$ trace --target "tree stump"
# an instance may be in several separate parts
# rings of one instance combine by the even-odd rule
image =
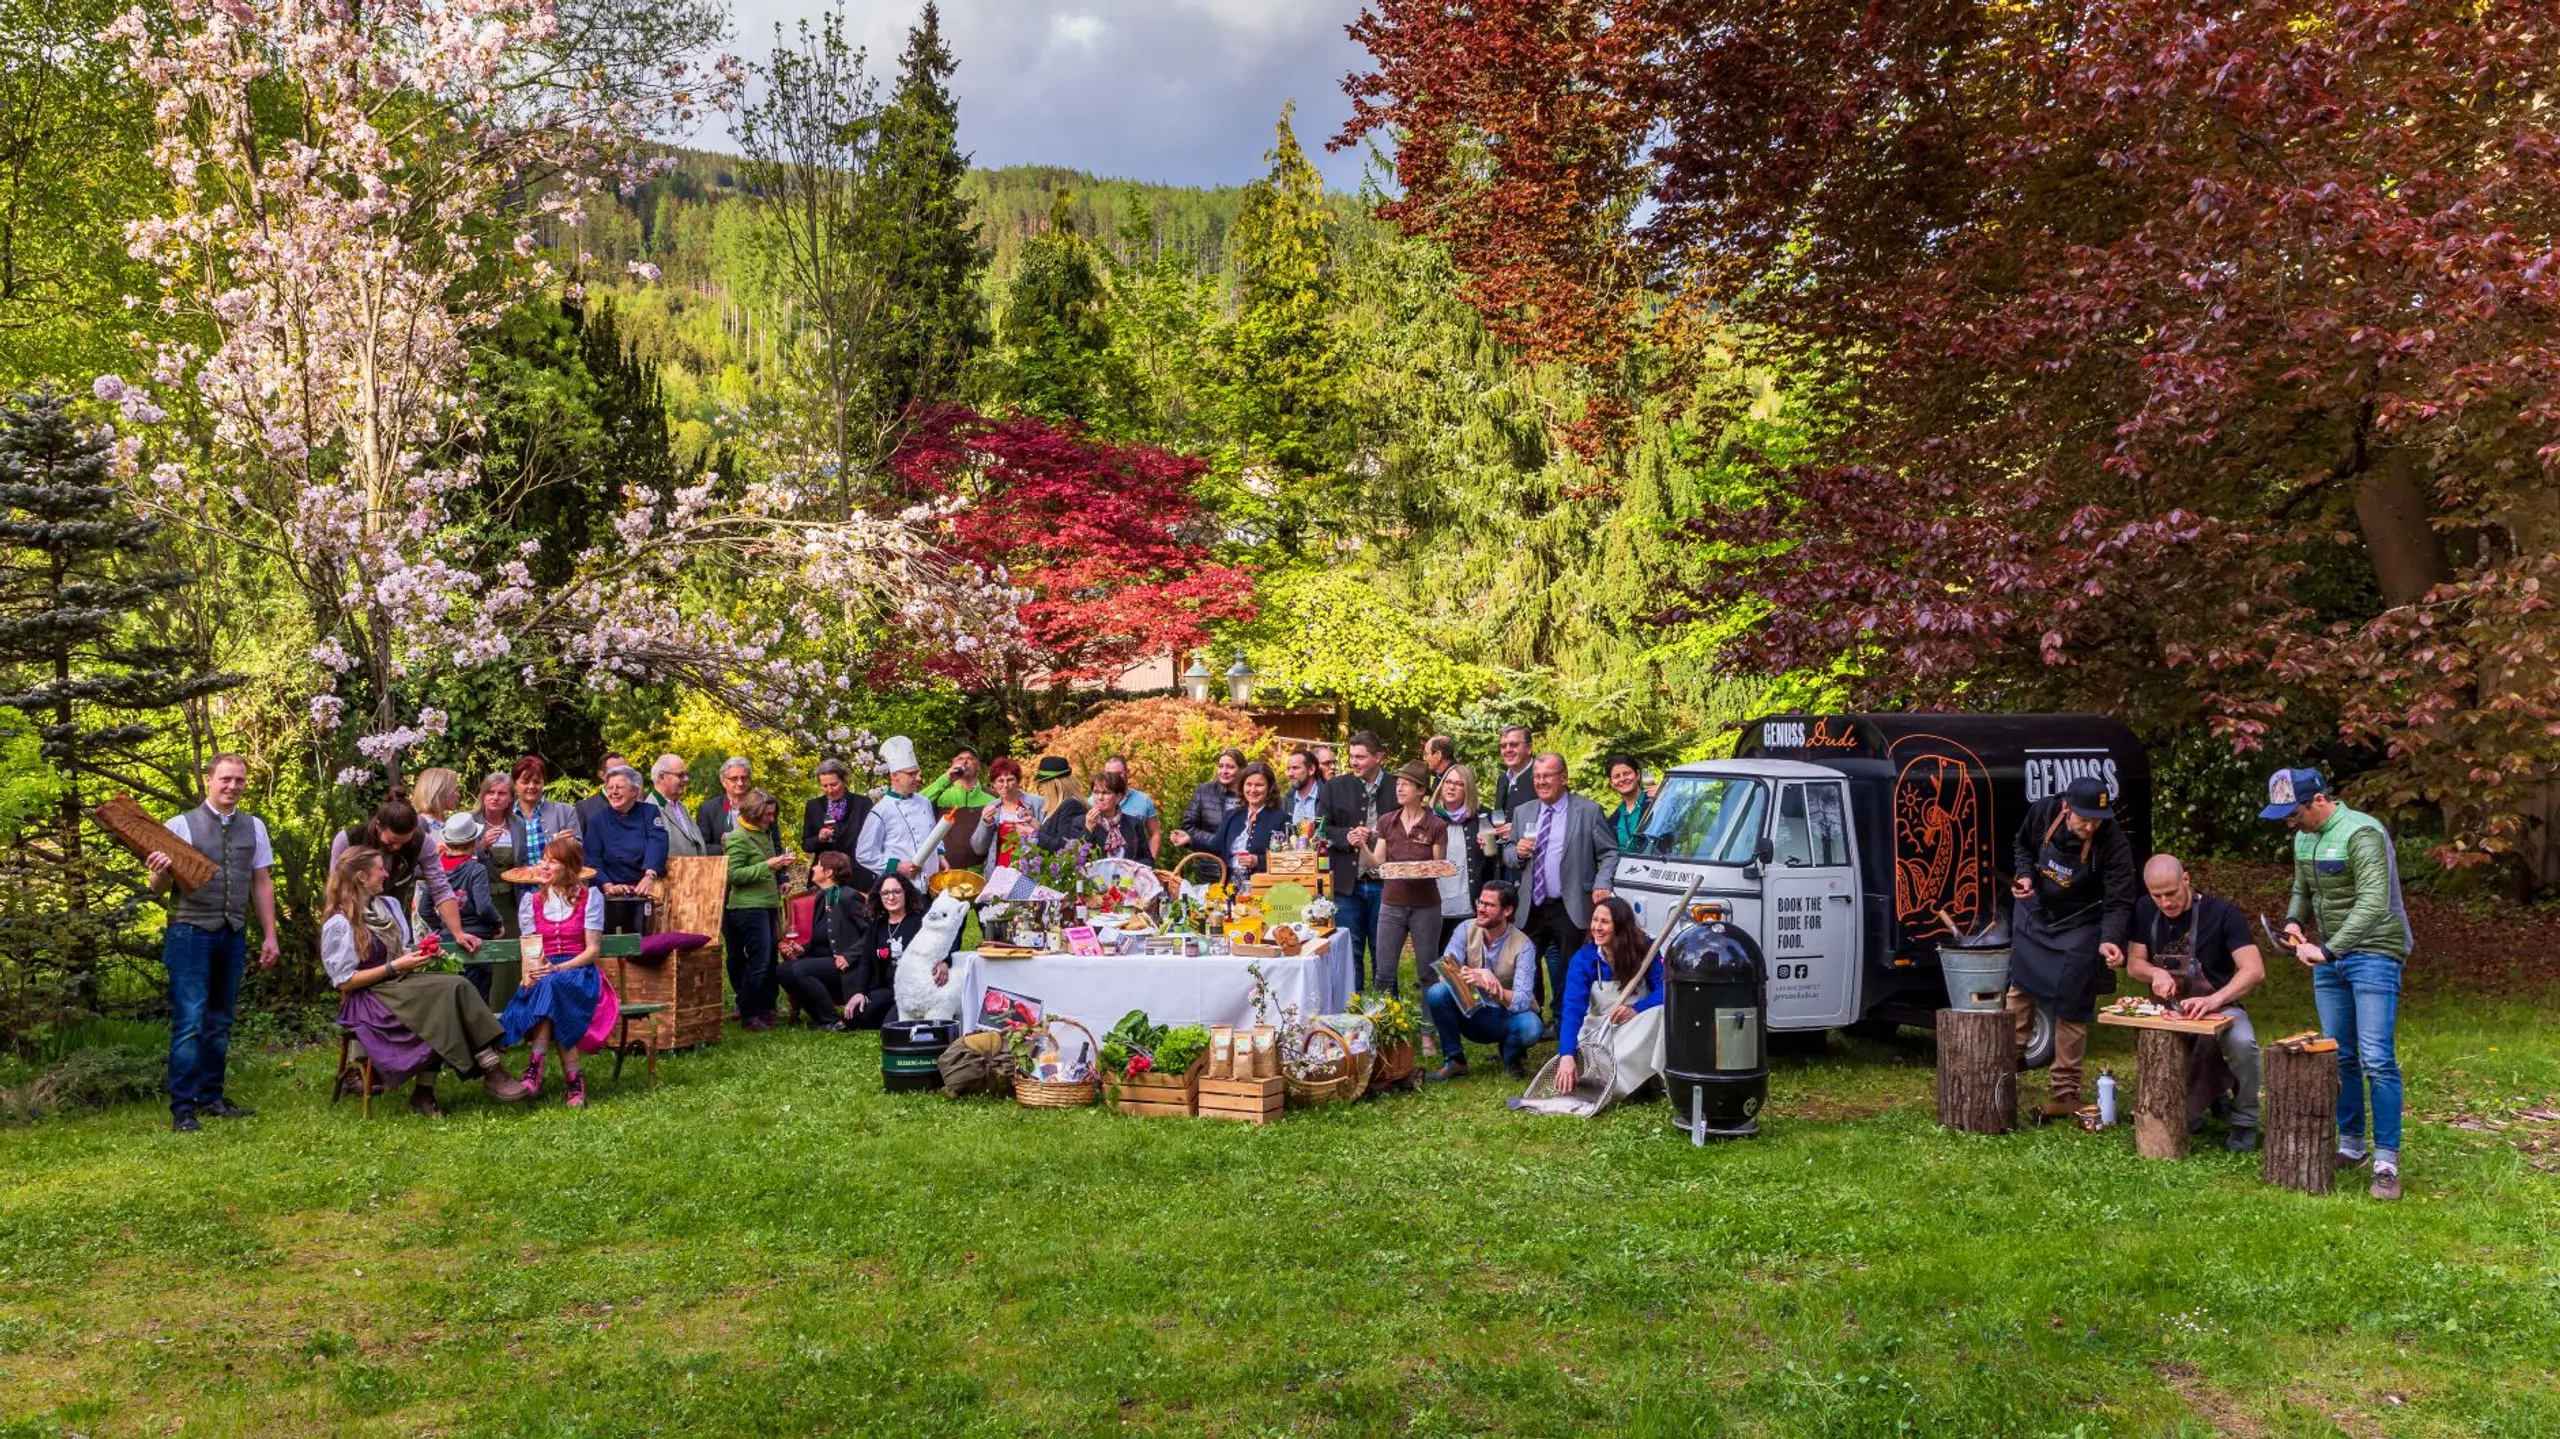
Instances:
[[[2263,1147],[2262,1177],[2268,1183],[2314,1195],[2330,1193],[2333,1182],[2332,1155],[2336,1147],[2337,1051],[2307,1053],[2269,1046],[2262,1050],[2264,1082],[2261,1116]]]
[[[1936,1012],[1937,1062],[1936,1078],[1937,1122],[1942,1126],[1968,1133],[1999,1134],[2015,1131],[2018,1121],[2018,1058],[2014,1019],[2005,1011],[1940,1010]]]
[[[2138,1034],[2134,1126],[2137,1151],[2142,1157],[2156,1159],[2183,1159],[2189,1152],[2186,1078],[2187,1052],[2190,1036],[2173,1031],[2145,1028]]]

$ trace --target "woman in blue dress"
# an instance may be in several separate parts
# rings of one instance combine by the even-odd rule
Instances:
[[[540,1091],[547,1049],[557,1044],[569,1107],[583,1107],[583,1081],[576,1055],[602,1000],[602,977],[598,967],[604,921],[602,892],[586,884],[582,846],[573,834],[551,838],[544,852],[542,884],[525,892],[518,907],[520,933],[540,937],[541,959],[527,959],[522,985],[501,1016],[508,1045],[531,1040],[531,1061],[522,1081],[533,1094]]]

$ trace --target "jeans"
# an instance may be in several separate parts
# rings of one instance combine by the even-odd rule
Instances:
[[[1463,1040],[1498,1044],[1505,1068],[1521,1066],[1529,1049],[1542,1038],[1543,1023],[1533,1011],[1512,1012],[1489,1002],[1462,1016],[1453,989],[1445,982],[1434,982],[1424,991],[1424,1005],[1437,1032],[1445,1059],[1464,1063]]]
[[[2400,961],[2373,952],[2349,952],[2313,969],[2314,997],[2323,1033],[2339,1042],[2339,1093],[2337,1117],[2341,1149],[2362,1153],[2369,1086],[2373,1148],[2396,1155],[2401,1143],[2403,1087],[2396,1055],[2396,1022],[2403,968]]]
[[[2234,1129],[2257,1127],[2260,1119],[2259,1106],[2262,1077],[2261,1057],[2251,1018],[2242,1006],[2230,1005],[2217,1012],[2234,1021],[2218,1038],[2218,1049],[2191,1042],[2188,1068],[2189,1095],[2188,1116],[2191,1123],[2208,1113],[2225,1069],[2232,1083],[2230,1121]]]
[[[1534,906],[1520,927],[1532,943],[1538,963],[1539,1000],[1542,1006],[1552,1005],[1559,1015],[1570,959],[1588,941],[1587,929],[1572,924],[1563,899],[1548,899]]]
[[[1356,983],[1362,976],[1370,974],[1384,882],[1374,879],[1363,879],[1337,897],[1336,923],[1353,935],[1351,951],[1351,971]]]
[[[174,1114],[186,1114],[223,1098],[228,1045],[245,969],[245,929],[232,927],[212,931],[191,924],[173,923],[166,925],[162,958],[168,979],[172,1034],[165,1081]]]
[[[1442,920],[1435,901],[1427,906],[1380,905],[1377,914],[1371,990],[1400,995],[1399,969],[1409,935],[1416,958],[1417,993],[1424,992],[1433,981],[1433,962],[1438,958]]]
[[[774,968],[777,912],[769,909],[736,908],[723,911],[722,935],[727,973],[741,1020],[751,1020],[771,1014],[775,1007]]]

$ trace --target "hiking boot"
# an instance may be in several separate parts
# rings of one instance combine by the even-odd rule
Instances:
[[[505,1073],[503,1056],[493,1049],[475,1056],[484,1090],[489,1096],[502,1102],[517,1102],[530,1096],[525,1086]]]
[[[225,1097],[217,1097],[213,1102],[200,1107],[198,1112],[203,1115],[225,1119],[254,1117],[255,1110],[238,1105]]]
[[[2076,1120],[2081,1106],[2077,1096],[2056,1095],[2048,1098],[2035,1112],[2034,1116],[2038,1123]]]
[[[172,1124],[173,1132],[186,1133],[200,1132],[201,1126],[195,1112],[191,1110],[173,1111]]]
[[[420,1085],[412,1091],[409,1106],[412,1113],[423,1117],[432,1118],[441,1116],[443,1112],[435,1097],[432,1086]]]
[[[1443,1063],[1425,1076],[1426,1082],[1445,1082],[1464,1077],[1469,1073],[1468,1066],[1462,1061],[1452,1060]]]
[[[2371,1198],[2382,1201],[2397,1201],[2401,1196],[2402,1191],[2399,1173],[2395,1168],[2377,1168],[2369,1189]]]
[[[542,1090],[544,1069],[546,1057],[541,1051],[535,1051],[522,1077],[521,1084],[524,1098],[538,1098]]]
[[[2261,1146],[2261,1135],[2259,1129],[2253,1125],[2232,1128],[2223,1145],[2228,1152],[2245,1153],[2257,1151]]]
[[[567,1076],[565,1106],[574,1109],[583,1107],[585,1091],[582,1072],[572,1072]]]
[[[2341,1150],[2333,1153],[2332,1162],[2333,1172],[2344,1172],[2358,1168],[2370,1162],[2367,1154],[2354,1154]]]

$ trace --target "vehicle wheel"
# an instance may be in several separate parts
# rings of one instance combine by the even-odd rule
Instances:
[[[2048,1068],[2054,1060],[2055,1030],[2053,1019],[2040,1007],[2033,1012],[2024,1055],[2025,1068],[2032,1070]]]

